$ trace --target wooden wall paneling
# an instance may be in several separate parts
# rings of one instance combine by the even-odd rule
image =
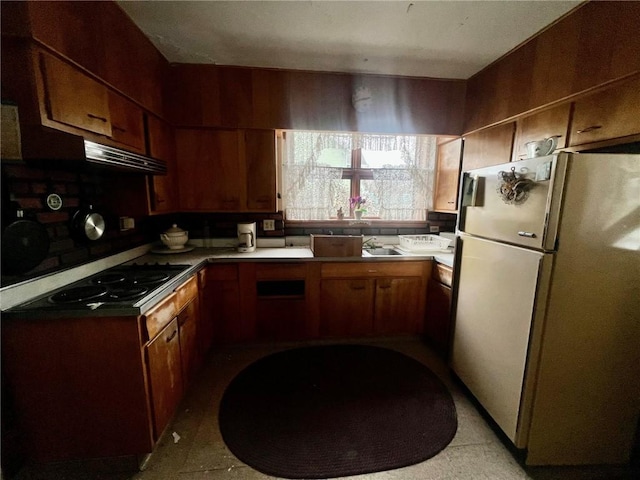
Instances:
[[[516,133],[513,152],[513,160],[518,160],[527,157],[526,144],[527,142],[539,140],[553,136],[558,136],[557,148],[561,149],[568,146],[568,133],[571,109],[573,105],[569,102],[554,107],[528,116],[517,119]]]
[[[167,108],[168,117],[174,125],[188,127],[199,126],[214,127],[222,125],[220,95],[220,80],[219,76],[220,68],[213,65],[180,64],[170,66],[168,72],[164,95]]]
[[[99,32],[99,40],[105,51],[104,66],[104,72],[98,76],[154,113],[163,116],[162,79],[168,63],[151,42],[139,29],[115,2],[101,2],[97,4],[89,2],[93,9],[100,13],[99,21],[92,28]]]
[[[99,77],[104,78],[108,68],[104,37],[100,27],[107,2],[74,2],[70,1],[52,2],[28,1],[27,5],[32,35],[35,39],[90,71]],[[120,18],[119,23],[124,19]]]
[[[636,34],[637,22],[640,17],[640,2],[586,2],[576,10],[518,48],[468,80],[467,103],[464,132],[469,132],[490,125],[581,93],[640,71],[640,37]],[[524,99],[528,100],[506,110],[495,106],[505,93],[502,89],[504,82],[501,78],[512,66],[518,64],[525,70],[533,66],[529,91],[524,83],[518,90]]]
[[[220,83],[220,98],[221,126],[226,127],[236,128],[239,127],[251,127],[253,114],[253,93],[251,69],[247,68],[221,67],[218,74]]]
[[[286,71],[279,70],[260,69],[256,68],[251,70],[252,82],[252,88],[253,110],[251,126],[254,128],[287,128],[291,125],[289,98],[288,94],[290,86],[289,83],[289,77]]]

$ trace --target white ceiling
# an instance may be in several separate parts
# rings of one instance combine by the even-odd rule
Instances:
[[[381,1],[118,1],[120,5],[170,62],[197,63],[341,72],[386,74],[442,78],[468,78],[582,2],[578,1],[487,1],[423,1],[417,0]]]

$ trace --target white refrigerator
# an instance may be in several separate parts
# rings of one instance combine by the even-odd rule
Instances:
[[[640,412],[640,155],[578,154],[562,153],[464,172],[461,187],[461,205],[458,228],[459,241],[454,290],[454,325],[450,367],[516,447],[526,450],[526,464],[537,465],[623,464],[629,461]]]

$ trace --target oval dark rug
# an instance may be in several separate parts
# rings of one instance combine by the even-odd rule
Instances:
[[[220,430],[227,446],[240,460],[260,472],[284,478],[330,478],[388,470],[418,463],[434,456],[450,443],[457,429],[456,411],[451,395],[437,376],[421,363],[400,353],[385,348],[356,345],[333,345],[292,349],[268,356],[252,364],[235,377],[228,386],[222,398],[219,413]]]

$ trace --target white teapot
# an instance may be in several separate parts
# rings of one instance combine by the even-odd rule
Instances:
[[[178,249],[182,249],[188,240],[188,232],[178,227],[177,224],[173,224],[171,228],[167,229],[165,232],[160,234],[160,238],[164,245],[173,250]]]

